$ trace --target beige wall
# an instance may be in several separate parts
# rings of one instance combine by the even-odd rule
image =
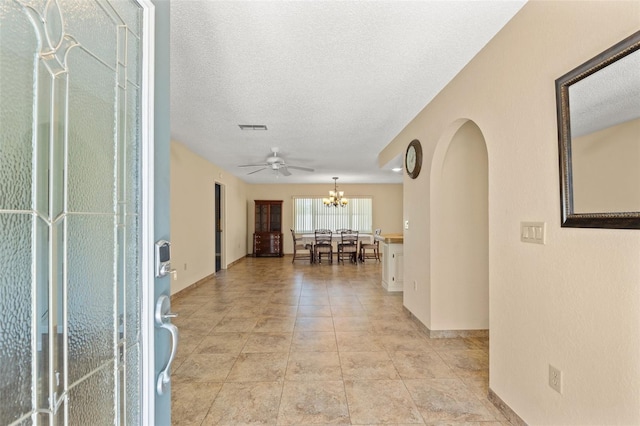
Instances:
[[[246,204],[247,214],[247,254],[252,253],[252,236],[255,227],[254,220],[254,200],[283,200],[283,231],[285,243],[284,248],[284,253],[293,253],[293,247],[289,229],[293,227],[293,215],[292,196],[328,196],[328,191],[333,188],[333,181],[326,184],[296,184],[248,185]],[[360,195],[361,196],[371,196],[373,200],[373,229],[381,228],[383,233],[395,233],[402,232],[402,184],[343,185],[339,184],[339,190],[345,192],[345,197]]]
[[[635,119],[592,133],[572,139],[572,152],[573,192],[574,209],[576,213],[595,212],[623,212],[640,211],[640,119]]]
[[[215,202],[215,183],[220,183],[223,188],[223,203],[226,207],[222,225],[223,233],[223,243],[225,247],[222,268],[226,269],[227,265],[246,255],[246,202],[247,184],[192,152],[179,142],[171,141],[171,221],[172,265],[177,271],[177,280],[171,280],[171,293],[173,294],[215,272]]]
[[[529,424],[640,424],[640,230],[560,228],[559,181],[555,94],[555,79],[640,29],[640,1],[596,1],[592,2],[530,1],[491,42],[390,144],[378,157],[382,165],[404,150],[414,137],[422,141],[425,161],[421,175],[416,180],[404,179],[404,219],[410,219],[412,232],[405,235],[405,281],[422,280],[430,276],[432,234],[431,197],[432,161],[439,145],[447,144],[461,125],[469,119],[478,125],[486,141],[488,156],[490,331],[490,388]],[[547,245],[520,243],[519,228],[521,221],[546,221]],[[406,306],[422,319],[433,302],[429,293],[404,292]],[[549,363],[563,371],[563,395],[556,393],[547,385]]]

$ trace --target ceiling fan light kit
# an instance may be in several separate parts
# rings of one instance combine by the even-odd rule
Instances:
[[[348,199],[344,198],[344,191],[337,191],[337,181],[338,177],[333,177],[334,183],[334,190],[329,190],[329,198],[323,198],[323,202],[326,207],[346,207],[348,203]]]

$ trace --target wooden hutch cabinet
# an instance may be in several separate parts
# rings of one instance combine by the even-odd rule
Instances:
[[[283,256],[284,254],[282,227],[282,200],[255,200],[255,231],[253,235],[253,257],[266,256]]]

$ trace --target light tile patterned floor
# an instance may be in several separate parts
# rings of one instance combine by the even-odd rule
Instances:
[[[303,261],[291,264],[291,257],[281,258],[247,258],[205,283],[173,300],[173,310],[181,315],[174,321],[180,329],[180,344],[172,375],[172,413],[174,425],[230,425],[253,424],[280,425],[422,424],[508,425],[508,421],[486,398],[488,387],[488,340],[477,338],[455,339],[428,339],[403,311],[401,294],[386,292],[381,286],[381,264],[372,261],[362,264],[329,264],[311,265]]]

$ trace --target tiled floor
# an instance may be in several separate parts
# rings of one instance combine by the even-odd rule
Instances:
[[[289,256],[282,258],[246,259],[209,281],[173,300],[173,310],[181,315],[174,321],[180,329],[180,344],[172,376],[172,415],[174,425],[229,425],[252,424],[287,425],[326,424],[425,424],[509,425],[507,421],[486,398],[488,386],[488,340],[478,338],[456,339],[428,339],[403,312],[401,294],[387,293],[381,286],[381,267],[379,263],[310,265],[303,261],[292,264]]]

